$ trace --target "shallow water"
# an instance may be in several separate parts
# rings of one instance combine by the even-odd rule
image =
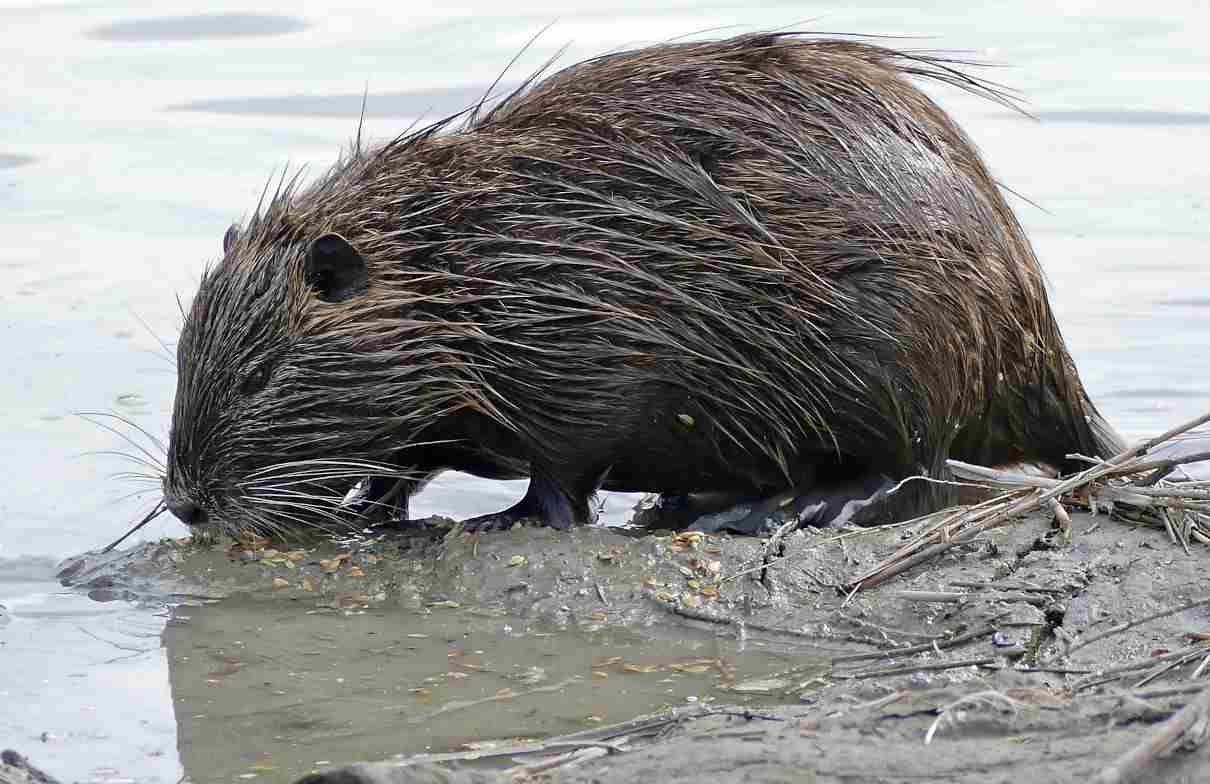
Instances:
[[[469,740],[485,746],[514,738],[559,735],[628,719],[644,711],[711,700],[760,704],[763,674],[805,664],[800,656],[770,648],[766,642],[739,643],[733,638],[705,635],[657,640],[615,631],[586,632],[536,624],[460,608],[428,611],[374,610],[352,615],[335,610],[316,616],[270,609],[251,601],[225,601],[216,607],[179,609],[163,635],[174,699],[190,709],[178,712],[181,760],[195,781],[228,781],[257,772],[288,781],[324,765],[459,748]]]
[[[935,36],[918,46],[961,49],[1012,66],[985,74],[1021,90],[1036,121],[947,90],[938,96],[973,136],[1004,183],[1030,201],[1014,200],[1052,283],[1052,302],[1089,392],[1110,420],[1129,437],[1146,436],[1209,409],[1210,223],[1210,54],[1203,43],[1210,16],[1203,4],[1026,3],[991,11],[949,1],[922,13],[915,4],[887,2],[857,8],[770,2],[757,11],[740,5],[667,2],[656,12],[636,1],[598,4],[513,3],[505,13],[487,2],[363,5],[210,3],[189,11],[115,2],[33,4],[0,2],[0,25],[6,32],[0,79],[7,101],[0,119],[0,272],[0,332],[9,380],[0,389],[0,603],[8,609],[0,619],[0,746],[15,746],[44,761],[64,778],[169,781],[200,774],[188,751],[189,726],[171,704],[180,689],[159,638],[168,615],[161,608],[97,602],[61,590],[52,578],[55,560],[114,540],[155,498],[145,485],[109,477],[146,467],[94,452],[120,449],[154,461],[159,451],[144,437],[136,448],[71,412],[119,413],[161,439],[166,431],[175,377],[156,336],[170,343],[180,320],[176,296],[187,298],[203,265],[217,256],[224,228],[250,211],[267,178],[285,164],[323,168],[353,137],[363,89],[368,92],[365,133],[385,139],[427,112],[430,119],[478,94],[530,37],[554,20],[513,71],[523,75],[571,40],[564,62],[617,47],[721,26],[784,27]],[[521,485],[443,476],[414,505],[415,513],[465,515],[497,509],[521,493]],[[165,519],[146,528],[145,537],[180,536],[182,527]],[[607,517],[624,518],[628,499],[615,499]]]

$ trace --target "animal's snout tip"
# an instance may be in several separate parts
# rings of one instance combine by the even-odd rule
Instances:
[[[207,516],[205,511],[199,504],[187,499],[167,499],[166,504],[170,512],[186,525],[195,526],[203,524]]]

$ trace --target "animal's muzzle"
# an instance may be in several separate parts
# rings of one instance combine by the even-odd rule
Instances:
[[[205,524],[209,518],[205,509],[191,499],[179,497],[171,494],[165,494],[165,503],[170,512],[185,524],[191,526],[197,526]]]

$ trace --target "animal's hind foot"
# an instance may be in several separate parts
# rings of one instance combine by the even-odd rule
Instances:
[[[885,510],[887,498],[895,483],[888,477],[880,474],[867,474],[860,477],[833,483],[813,485],[808,491],[787,491],[753,503],[741,503],[729,509],[700,517],[688,528],[710,533],[726,530],[740,534],[758,536],[771,534],[790,521],[796,521],[798,526],[837,527],[849,524],[870,524]]]
[[[521,502],[499,512],[469,518],[461,522],[462,529],[469,533],[476,533],[507,530],[517,523],[527,518],[535,518],[538,512],[527,505]]]
[[[508,529],[521,520],[532,519],[539,524],[561,530],[589,521],[588,498],[572,499],[561,486],[538,473],[531,477],[525,496],[513,506],[496,513],[471,518],[462,522],[464,530],[471,532],[499,531]]]

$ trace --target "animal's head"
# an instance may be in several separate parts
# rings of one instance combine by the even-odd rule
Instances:
[[[357,523],[341,505],[346,493],[365,478],[403,476],[389,461],[408,434],[407,398],[416,378],[408,369],[386,365],[382,352],[392,330],[402,339],[400,322],[374,310],[372,265],[353,243],[335,232],[308,236],[285,226],[271,214],[254,219],[246,231],[228,230],[222,260],[205,273],[185,320],[177,350],[178,380],[163,489],[167,508],[188,525],[227,531],[270,531],[307,526],[326,528]]]

